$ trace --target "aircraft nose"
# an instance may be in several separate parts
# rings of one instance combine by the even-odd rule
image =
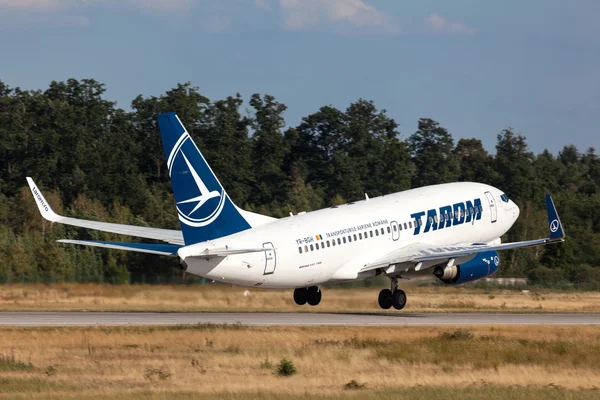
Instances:
[[[519,208],[515,203],[511,201],[513,204],[513,209],[514,217],[515,221],[519,216],[520,214],[520,210]]]

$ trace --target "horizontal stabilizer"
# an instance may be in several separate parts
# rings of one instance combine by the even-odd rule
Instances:
[[[243,249],[223,248],[218,249],[207,249],[199,254],[195,254],[192,256],[183,256],[180,254],[180,258],[194,258],[194,257],[210,259],[210,258],[225,257],[233,255],[245,254],[263,252],[265,251],[265,248],[247,248]],[[268,250],[273,250],[272,248]]]
[[[31,178],[27,177],[27,181],[42,217],[51,222],[58,223],[107,232],[142,238],[158,240],[174,244],[183,244],[183,237],[181,231],[120,224],[86,220],[61,216],[55,213],[39,189]]]
[[[111,242],[97,241],[73,240],[64,239],[57,242],[63,243],[80,245],[103,248],[138,252],[169,256],[176,256],[178,251],[182,246],[175,245],[161,244],[130,243],[126,242]]]

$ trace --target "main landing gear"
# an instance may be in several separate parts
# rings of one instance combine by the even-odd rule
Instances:
[[[385,289],[381,290],[379,294],[378,299],[379,306],[383,309],[389,309],[393,306],[396,310],[400,310],[404,308],[406,304],[407,299],[406,294],[402,289],[398,289],[398,281],[396,277],[392,279],[391,289]]]
[[[307,288],[299,288],[295,289],[293,294],[294,300],[297,305],[303,305],[307,303],[312,306],[317,306],[320,302],[322,297],[322,293],[319,287],[315,286],[312,286]]]

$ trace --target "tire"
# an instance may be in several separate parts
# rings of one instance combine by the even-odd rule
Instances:
[[[297,305],[303,305],[307,303],[308,297],[308,290],[305,288],[298,288],[294,290],[293,296],[294,300]]]
[[[313,306],[317,306],[320,302],[322,297],[322,292],[315,287],[314,288],[310,288],[307,292],[308,296],[307,301],[309,305]]]
[[[390,289],[384,289],[380,291],[378,298],[378,303],[381,309],[386,309],[386,310],[391,308],[392,306],[392,293]]]
[[[406,294],[403,290],[397,289],[392,295],[392,304],[393,306],[396,310],[400,310],[404,308],[406,304],[407,298],[406,299]]]

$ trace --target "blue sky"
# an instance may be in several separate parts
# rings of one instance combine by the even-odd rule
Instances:
[[[431,117],[439,122],[455,136],[480,138],[487,149],[493,152],[497,133],[509,126],[524,134],[532,151],[539,152],[547,148],[556,154],[564,144],[573,143],[582,151],[591,146],[600,148],[600,2],[596,0],[561,1],[557,0],[507,0],[500,2],[471,0],[23,0],[0,0],[0,79],[11,86],[26,89],[45,89],[51,80],[90,77],[106,84],[108,98],[125,109],[136,95],[160,95],[180,82],[190,81],[213,101],[239,92],[247,99],[254,92],[271,94],[289,107],[285,117],[289,125],[296,125],[300,119],[328,103],[342,109],[359,98],[374,100],[377,105],[398,121],[403,138],[415,132],[418,117]]]

